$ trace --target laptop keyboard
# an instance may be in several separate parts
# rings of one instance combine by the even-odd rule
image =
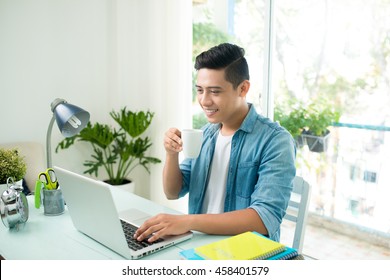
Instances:
[[[129,248],[136,251],[147,247],[151,245],[159,242],[163,240],[161,238],[151,243],[146,240],[151,236],[149,236],[142,241],[137,240],[133,238],[135,231],[139,228],[135,226],[126,222],[127,221],[120,220],[121,222],[122,227],[125,234],[126,240]]]

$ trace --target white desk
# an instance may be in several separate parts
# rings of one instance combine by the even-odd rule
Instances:
[[[0,255],[6,259],[69,260],[84,260],[119,259],[123,259],[123,257],[104,246],[78,231],[74,227],[67,209],[62,215],[56,216],[45,216],[43,213],[43,208],[37,209],[34,206],[34,196],[28,196],[29,208],[29,218],[26,224],[21,226],[18,231],[14,229],[10,230],[2,224],[0,226]],[[175,211],[157,204],[138,196],[113,187],[112,192],[118,211],[125,210],[129,208],[137,208],[152,215],[160,213],[178,213]],[[204,244],[223,238],[223,236],[217,236],[207,235],[200,233],[194,233],[194,237],[175,246],[167,248],[143,258],[144,260],[152,259],[163,260],[180,259],[179,253],[181,250],[190,248]]]

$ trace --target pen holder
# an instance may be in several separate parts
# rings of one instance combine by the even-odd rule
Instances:
[[[64,200],[63,195],[61,189],[47,190],[49,189],[43,189],[43,198],[42,198],[44,210],[44,214],[47,215],[52,216],[59,215],[63,213],[65,209],[64,204]]]
[[[58,188],[53,190],[50,190],[43,188],[43,183],[38,180],[36,181],[35,192],[35,206],[38,210],[42,204],[44,208],[44,214],[47,215],[52,216],[59,215],[63,213],[65,209],[64,202],[64,200],[61,189]]]

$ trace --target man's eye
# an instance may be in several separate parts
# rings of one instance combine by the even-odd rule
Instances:
[[[211,90],[210,92],[213,94],[218,94],[221,92],[217,90]]]
[[[198,89],[196,90],[198,94],[202,94],[203,92],[203,90],[202,89]]]

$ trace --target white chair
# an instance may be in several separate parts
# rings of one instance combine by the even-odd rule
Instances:
[[[296,176],[293,181],[293,188],[291,196],[286,213],[284,219],[291,221],[295,223],[295,229],[293,237],[293,242],[292,247],[296,249],[300,255],[302,253],[305,231],[308,213],[308,209],[310,197],[311,187],[302,177]]]

